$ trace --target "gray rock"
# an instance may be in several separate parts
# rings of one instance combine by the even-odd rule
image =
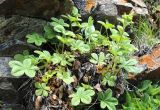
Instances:
[[[46,26],[47,21],[39,19],[24,17],[16,15],[11,16],[13,17],[7,18],[6,18],[3,16],[0,17],[0,56],[12,56],[16,53],[20,52],[26,49],[33,50],[35,49],[35,47],[25,43],[26,42],[21,42],[24,41],[25,40],[25,36],[28,34],[35,32],[40,34],[43,33],[43,28],[45,24]],[[20,41],[21,39],[22,41]]]
[[[10,75],[10,69],[8,65],[8,62],[12,59],[8,57],[1,57],[0,60],[0,100],[6,103],[17,103],[18,101],[18,93],[16,89],[14,87],[12,83],[12,82],[9,81],[10,78],[14,78]]]
[[[13,57],[15,54],[20,53],[21,53],[25,50],[29,50],[32,51],[41,49],[31,44],[29,44],[25,42],[18,40],[13,39],[15,40],[10,40],[0,44],[0,57]]]
[[[37,19],[33,18],[24,17],[16,15],[11,16],[13,17],[7,18],[5,16],[1,16],[0,19],[0,43],[7,41],[10,39],[20,39],[25,37],[26,35],[34,32],[41,33],[43,32],[43,27],[47,22],[44,20]]]
[[[10,57],[0,57],[0,78],[7,78],[5,77],[9,78],[7,77],[12,77],[10,73],[10,69],[8,64],[11,59]]]
[[[25,110],[25,107],[23,105],[17,104],[5,104],[7,105],[3,105],[0,109],[1,110]]]
[[[19,89],[21,86],[27,79],[26,77],[17,78],[11,75],[11,70],[8,64],[11,59],[10,57],[0,57],[0,100],[5,103],[10,104],[15,104],[20,102],[23,98],[19,96],[21,96],[20,92],[21,93],[21,91],[19,91]]]
[[[53,16],[58,16],[65,13],[70,12],[71,8],[73,4],[72,4],[71,0],[44,0],[46,1],[40,0],[36,0],[32,1],[28,0],[1,0],[0,3],[0,15],[11,15],[15,14],[25,16],[41,18],[45,19],[49,19]]]
[[[16,89],[14,87],[12,83],[7,80],[7,78],[3,79],[1,79],[0,82],[0,100],[5,103],[17,103],[19,99],[18,97],[18,93]]]
[[[118,12],[116,5],[108,1],[108,2],[105,0],[101,0],[103,1],[97,1],[98,3],[98,5],[96,10],[94,14],[95,14],[97,20],[100,20],[107,19],[111,22],[115,22],[116,18],[117,18]]]

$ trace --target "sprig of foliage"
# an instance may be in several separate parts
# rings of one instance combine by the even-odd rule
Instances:
[[[53,64],[60,64],[62,66],[66,66],[67,65],[71,66],[72,65],[71,62],[73,62],[75,60],[73,55],[72,55],[68,52],[63,53],[65,54],[54,53],[53,56],[52,60]]]
[[[42,96],[47,97],[48,96],[48,92],[50,89],[50,87],[46,86],[46,83],[41,83],[37,82],[36,81],[35,86],[37,90],[36,89],[35,94],[38,96]]]
[[[89,45],[84,43],[84,41],[80,40],[76,40],[76,41],[71,43],[71,50],[75,51],[79,51],[81,53],[88,53],[90,50],[90,46]]]
[[[108,59],[109,55],[109,54],[106,55],[102,52],[98,53],[100,54],[93,53],[91,54],[92,58],[90,60],[91,63],[99,65],[105,65],[106,64],[105,60]]]
[[[46,39],[38,34],[36,33],[32,33],[34,34],[27,35],[26,38],[28,38],[27,41],[29,43],[33,43],[38,46],[41,46],[43,44],[41,43],[46,43]]]
[[[126,100],[125,104],[122,105],[124,106],[122,106],[124,110],[147,110],[145,109],[150,110],[157,110],[159,108],[160,104],[160,100],[159,96],[160,92],[160,88],[157,84],[153,85],[151,81],[147,80],[144,81],[139,84],[138,89],[137,91],[131,91],[126,93]]]
[[[60,67],[56,69],[56,71],[57,75],[56,75],[58,78],[63,80],[66,84],[70,84],[70,83],[74,82],[74,81],[73,77],[69,76],[71,75],[71,72],[69,70],[65,71],[65,69]]]
[[[105,73],[103,76],[102,81],[103,86],[104,85],[109,84],[107,85],[112,87],[115,86],[116,82],[117,76],[113,75],[109,73]]]
[[[78,87],[77,90],[77,92],[70,95],[71,99],[72,97],[71,104],[74,106],[76,106],[80,104],[80,102],[82,102],[86,104],[90,104],[92,100],[91,96],[92,97],[95,93],[94,90],[87,88],[89,89],[85,89],[84,87]]]
[[[99,92],[98,95],[98,100],[100,101],[100,105],[102,109],[106,108],[106,107],[110,110],[116,110],[115,104],[116,105],[118,105],[118,100],[116,98],[112,97],[112,90],[110,89],[108,89],[104,92]]]
[[[40,60],[44,60],[48,63],[51,63],[52,62],[52,58],[53,58],[51,54],[49,54],[51,53],[45,50],[43,51],[37,51],[39,50],[33,52],[37,53],[39,56],[38,60],[39,59]]]
[[[33,78],[35,76],[36,72],[37,69],[38,71],[38,67],[33,65],[31,59],[26,59],[22,62],[18,61],[11,61],[9,62],[9,66],[12,68],[11,73],[13,76],[19,77],[25,74],[26,75],[29,77]]]
[[[53,17],[51,22],[44,27],[44,35],[40,35],[35,33],[28,35],[27,38],[28,43],[33,43],[43,49],[43,43],[47,43],[47,50],[38,50],[34,51],[35,56],[28,53],[23,54],[15,56],[16,61],[11,61],[10,66],[12,69],[12,74],[15,76],[21,76],[25,74],[30,77],[35,77],[37,71],[38,77],[43,83],[36,82],[35,87],[37,88],[36,93],[37,96],[42,96],[47,97],[49,90],[48,83],[55,78],[57,80],[66,87],[74,87],[78,89],[72,94],[66,93],[72,98],[70,103],[74,106],[80,105],[80,103],[89,104],[93,101],[92,97],[98,95],[98,99],[100,102],[100,106],[102,109],[106,108],[110,110],[115,110],[118,103],[117,99],[112,96],[112,90],[108,89],[104,92],[95,93],[94,89],[89,82],[86,84],[82,84],[82,86],[77,86],[81,80],[77,80],[77,74],[70,70],[76,66],[75,60],[80,60],[83,56],[87,57],[91,55],[90,59],[86,58],[85,62],[82,60],[79,65],[78,71],[82,72],[80,67],[84,63],[89,62],[93,63],[93,67],[95,67],[97,73],[102,73],[93,76],[100,76],[101,80],[99,85],[105,87],[106,83],[110,87],[114,87],[116,84],[116,75],[120,74],[122,70],[125,70],[125,74],[128,72],[138,72],[138,70],[135,66],[138,61],[131,59],[132,55],[137,49],[134,45],[131,44],[131,41],[127,32],[125,32],[127,26],[132,23],[132,15],[125,15],[119,20],[121,25],[116,26],[112,24],[107,21],[106,22],[98,21],[98,23],[102,25],[105,31],[103,33],[97,29],[94,25],[95,21],[92,17],[89,17],[87,22],[82,22],[81,17],[76,8],[74,7],[71,14],[63,15],[64,19],[60,18],[58,19]],[[104,88],[99,87],[99,91],[103,91]],[[156,94],[156,92],[152,90],[151,94]],[[73,62],[75,63],[73,66]]]

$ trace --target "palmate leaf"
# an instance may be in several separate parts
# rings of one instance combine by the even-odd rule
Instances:
[[[91,96],[92,97],[95,93],[94,90],[90,89],[86,89],[83,87],[78,87],[77,90],[77,92],[70,95],[71,98],[72,96],[71,104],[74,106],[76,106],[80,104],[80,102],[82,102],[86,104],[90,104],[92,100]]]
[[[23,60],[28,58],[32,55],[29,55],[29,51],[28,50],[24,50],[22,54],[16,54],[14,57],[15,60],[23,62]]]
[[[65,33],[65,28],[61,25],[56,25],[54,28],[55,31],[61,33]]]
[[[42,60],[46,60],[48,62],[46,63],[51,63],[52,61],[52,57],[50,53],[48,52],[50,51],[43,50],[45,51],[40,51],[36,50],[38,51],[33,51],[39,55],[39,59]]]
[[[36,72],[37,69],[38,71],[38,67],[33,65],[31,59],[26,59],[22,62],[18,61],[11,61],[9,62],[9,66],[12,68],[11,73],[13,76],[19,77],[25,74],[26,75],[29,77],[33,78],[35,76]]]
[[[100,23],[103,27],[104,25],[105,29],[110,29],[114,28],[114,25],[110,23],[107,21],[106,22],[98,21],[98,23]]]
[[[91,54],[92,58],[90,60],[91,63],[101,65],[107,64],[105,62],[106,58],[105,54],[102,52],[98,53],[100,54],[93,53]]]
[[[66,23],[65,23],[63,19],[58,19],[54,17],[52,17],[51,20],[52,20],[51,25],[55,27],[55,26],[60,25],[65,27],[69,27],[70,26]]]
[[[117,77],[109,73],[105,73],[102,80],[102,84],[105,85],[107,84],[112,87],[113,86],[115,86],[115,84]]]
[[[48,40],[55,38],[56,38],[55,32],[53,30],[50,26],[46,25],[44,28],[45,34],[44,33],[45,38],[50,39]]]
[[[46,86],[46,83],[42,83],[36,82],[35,85],[36,89],[37,88],[35,92],[36,95],[39,96],[43,96],[47,97],[48,95],[48,90],[50,90],[50,87]]]
[[[90,46],[89,45],[84,43],[85,42],[81,40],[77,40],[75,41],[70,44],[71,46],[71,50],[76,51],[76,50],[81,52],[82,53],[86,53],[90,51]]]
[[[116,98],[112,97],[112,90],[110,89],[108,89],[104,92],[99,92],[98,95],[98,100],[100,101],[100,105],[102,109],[106,108],[106,107],[110,110],[116,110],[115,106],[118,104],[118,100]]]
[[[143,70],[140,70],[143,68],[139,68],[135,66],[138,62],[136,59],[129,59],[127,62],[124,58],[123,60],[122,58],[120,67],[123,68],[128,72],[134,73],[138,73]]]
[[[28,44],[29,43],[33,43],[38,46],[41,46],[43,44],[41,43],[46,43],[46,39],[39,35],[40,34],[34,33],[32,34],[30,34],[26,36]]]
[[[57,76],[58,78],[63,80],[66,84],[70,84],[71,82],[75,82],[74,81],[73,77],[70,76],[71,74],[69,70],[67,71],[65,71],[57,72]]]

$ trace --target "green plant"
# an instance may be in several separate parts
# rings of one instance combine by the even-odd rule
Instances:
[[[82,53],[85,53],[90,51],[90,46],[89,45],[84,43],[85,42],[81,40],[77,40],[71,43],[71,50],[76,51],[78,51]]]
[[[35,92],[36,95],[38,96],[42,96],[47,97],[48,96],[48,92],[50,89],[50,87],[46,86],[46,83],[42,83],[36,82],[35,85],[36,89],[37,88]]]
[[[133,73],[139,73],[141,70],[141,68],[138,68],[134,66],[139,62],[135,59],[130,59],[127,61],[126,62],[124,58],[123,60],[122,58],[120,67],[125,69],[127,71]]]
[[[99,65],[105,65],[106,64],[105,60],[109,57],[109,54],[106,55],[102,52],[100,52],[99,55],[95,53],[93,53],[91,54],[92,58],[90,60],[91,63]]]
[[[76,106],[80,104],[80,102],[82,102],[86,104],[90,104],[92,100],[91,96],[92,97],[95,93],[94,90],[87,88],[89,89],[85,89],[84,87],[78,87],[77,90],[77,92],[70,95],[71,98],[72,96],[71,104],[74,106]]]
[[[132,30],[135,35],[135,39],[134,41],[136,46],[137,44],[137,47],[139,47],[143,44],[145,44],[145,45],[150,47],[151,48],[156,44],[160,43],[160,40],[156,37],[158,37],[159,28],[158,30],[151,24],[150,24],[148,20],[143,18],[140,18],[137,24],[136,22],[132,27]]]
[[[9,65],[12,69],[11,74],[14,76],[18,77],[24,75],[24,74],[32,78],[35,76],[36,72],[38,69],[38,67],[33,65],[31,59],[26,59],[22,62],[18,61],[11,61],[10,60]]]
[[[40,46],[43,44],[41,43],[46,43],[46,39],[39,35],[40,34],[35,33],[25,36],[28,38],[27,41],[29,43],[35,43],[35,45]]]
[[[109,73],[105,73],[103,76],[102,81],[102,85],[106,85],[107,84],[112,87],[113,86],[115,86],[115,82],[117,78],[118,77]]]
[[[64,54],[54,53],[53,56],[52,60],[53,64],[60,64],[62,66],[66,66],[67,65],[71,66],[72,65],[71,62],[73,62],[75,60],[73,55],[72,55],[68,52],[69,53],[65,52]]]
[[[118,104],[118,100],[116,98],[112,97],[112,90],[110,89],[108,89],[104,92],[99,92],[98,95],[98,100],[100,101],[100,105],[102,109],[106,108],[106,107],[110,110],[116,110],[115,104],[116,106]]]
[[[112,90],[109,88],[113,88],[116,84],[117,75],[121,74],[122,70],[126,76],[128,72],[137,73],[138,69],[134,66],[137,64],[137,61],[132,59],[132,55],[137,49],[131,42],[129,35],[125,30],[128,25],[132,24],[132,15],[124,15],[119,19],[120,23],[116,26],[108,22],[98,21],[102,26],[100,30],[94,27],[95,22],[93,18],[89,16],[88,21],[84,22],[82,21],[77,9],[74,7],[71,14],[65,15],[58,19],[53,17],[51,22],[47,24],[44,28],[44,34],[40,35],[35,33],[26,36],[28,43],[32,43],[38,46],[42,50],[35,50],[31,55],[27,52],[15,56],[15,60],[10,62],[10,66],[12,69],[12,74],[16,76],[21,76],[25,74],[30,77],[35,77],[33,80],[36,82],[35,87],[38,89],[35,91],[36,95],[39,95],[47,97],[49,92],[52,96],[52,94],[56,94],[57,98],[55,96],[54,98],[66,103],[62,105],[68,104],[67,107],[71,105],[76,106],[80,106],[80,103],[89,104],[94,100],[95,103],[99,100],[101,108],[107,108],[110,110],[115,110],[115,106],[119,103],[116,98],[112,97]],[[99,91],[106,91],[97,93],[96,94],[95,89],[98,89],[93,85],[98,84],[99,86]],[[66,101],[69,101],[68,96],[71,98],[71,103]],[[87,82],[84,81],[84,78],[88,78]],[[82,83],[82,87],[78,85]],[[95,100],[97,97],[98,95],[98,100]],[[106,90],[106,84],[108,89]],[[73,91],[77,91],[73,93]],[[104,32],[101,31],[104,30]]]
[[[152,84],[152,82],[148,80],[146,80],[142,82],[138,85],[138,89],[136,91],[128,92],[126,94],[126,102],[123,106],[123,109],[126,110],[147,110],[145,109],[150,110],[157,110],[159,108],[160,104],[160,100],[159,96],[160,92],[160,87],[156,84]]]
[[[39,59],[38,57],[39,60],[44,60],[48,63],[51,63],[52,62],[52,58],[51,54],[47,51],[43,50],[45,51],[40,52],[42,51],[33,51],[39,55]]]
[[[64,68],[60,68],[62,67],[56,69],[57,76],[58,78],[63,80],[66,84],[70,84],[71,82],[75,82],[74,81],[73,77],[69,76],[71,75],[71,72],[69,70],[65,71]]]

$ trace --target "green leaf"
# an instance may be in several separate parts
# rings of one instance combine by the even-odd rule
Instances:
[[[44,60],[48,61],[47,62],[47,63],[51,63],[52,59],[52,57],[50,53],[48,51],[44,50],[45,51],[33,51],[38,54],[39,54],[39,59]]]
[[[28,38],[27,41],[29,43],[33,43],[38,46],[41,46],[43,44],[41,43],[46,43],[46,39],[39,35],[40,34],[34,33],[33,34],[27,35],[26,38]]]
[[[23,59],[26,59],[30,57],[28,50],[24,50],[22,54],[16,54],[14,57],[15,60],[22,62],[25,60]]]
[[[70,26],[66,23],[65,23],[63,19],[58,19],[54,17],[50,18],[52,19],[51,25],[55,27],[55,26],[60,25],[63,27],[64,25],[64,27],[68,27]]]
[[[72,11],[72,15],[75,17],[79,16],[78,9],[75,7],[73,7]]]
[[[85,42],[81,40],[77,40],[75,41],[70,44],[71,46],[71,50],[76,51],[76,50],[81,52],[82,53],[86,53],[90,51],[90,46],[89,45],[84,43]]]
[[[61,25],[56,25],[54,28],[55,31],[61,33],[65,33],[65,28]]]
[[[75,60],[73,55],[69,54],[71,53],[64,52],[64,54],[54,53],[53,56],[52,60],[53,64],[60,64],[62,66],[66,66],[67,65],[71,66],[72,65],[71,62],[73,62]]]
[[[98,64],[100,65],[107,64],[104,62],[106,58],[104,53],[102,52],[100,52],[99,56],[99,60]]]
[[[127,72],[136,73],[138,73],[142,71],[141,69],[143,68],[139,68],[135,66],[138,62],[136,59],[131,59],[127,61],[123,59],[122,58],[120,67],[124,68]]]
[[[80,104],[80,99],[77,95],[76,97],[73,97],[71,101],[71,104],[74,106],[76,106]]]
[[[93,53],[91,54],[92,58],[90,60],[91,63],[101,65],[107,64],[105,62],[106,58],[105,54],[102,52],[100,52],[98,56],[96,53]]]
[[[31,78],[35,76],[36,72],[37,69],[38,71],[38,67],[33,65],[31,61],[31,59],[26,59],[22,62],[16,61],[11,61],[9,62],[9,66],[12,68],[11,73],[13,76],[19,77],[25,74],[26,75],[29,77],[31,77]]]
[[[117,77],[109,73],[105,73],[102,80],[102,84],[105,85],[107,84],[112,87],[116,85],[115,84]]]
[[[70,83],[74,82],[74,81],[73,77],[70,77],[70,73],[71,74],[69,70],[66,72],[67,71],[58,72],[57,75],[58,78],[63,80],[66,84],[70,84]]]
[[[45,34],[44,33],[45,38],[50,39],[48,40],[55,38],[56,38],[56,37],[55,33],[54,33],[52,28],[46,25],[44,28]]]
[[[35,87],[40,89],[41,88],[42,88],[41,84],[37,82],[35,83]]]
[[[92,53],[91,55],[97,62],[99,59],[99,58],[97,54],[96,53]]]
[[[74,38],[77,36],[71,31],[66,31],[64,34],[64,35],[73,37]]]
[[[79,105],[80,101],[86,104],[90,104],[92,100],[92,98],[91,97],[96,93],[91,89],[87,89],[86,91],[84,87],[78,87],[77,90],[77,92],[73,94],[70,95],[70,97],[72,97],[71,103],[74,107],[75,106]]]
[[[110,29],[114,28],[114,25],[110,23],[107,21],[106,22],[98,21],[98,23],[100,23],[103,27],[104,25],[105,29]]]
[[[35,85],[36,89],[37,88],[35,92],[36,95],[38,96],[42,96],[47,97],[48,96],[48,92],[50,89],[50,87],[46,86],[46,83],[42,83],[36,82]]]
[[[106,107],[110,110],[116,110],[115,106],[118,104],[118,100],[116,98],[112,97],[112,90],[110,89],[108,89],[104,92],[99,92],[98,95],[98,100],[100,101],[100,105],[102,109],[106,108]]]
[[[35,91],[35,93],[37,96],[41,96],[43,94],[43,90],[41,89],[39,89]]]

